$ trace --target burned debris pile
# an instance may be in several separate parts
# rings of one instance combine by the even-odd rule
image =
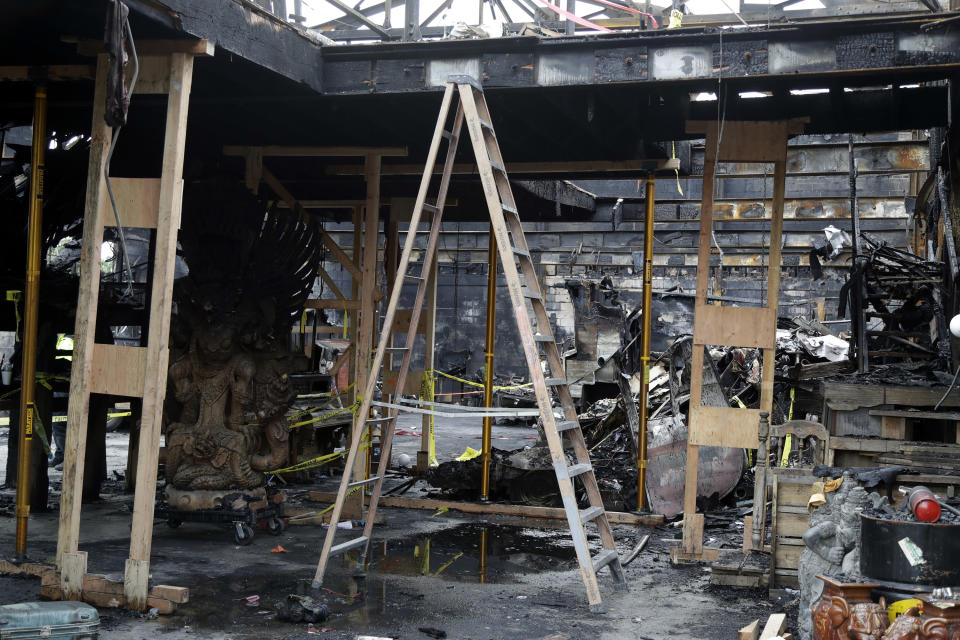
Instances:
[[[682,502],[693,342],[691,336],[682,336],[656,357],[651,369],[648,398],[648,501],[652,510],[671,518],[682,512]],[[596,401],[582,410],[579,417],[606,508],[612,510],[632,510],[636,506],[637,424],[631,424],[626,403],[637,403],[637,373],[626,363],[616,374],[627,380],[626,393]],[[774,424],[800,416],[791,389],[798,368],[839,364],[847,365],[847,342],[818,322],[801,319],[781,319],[777,335],[777,382],[775,386]],[[516,451],[493,450],[490,475],[492,499],[553,506],[559,503],[551,459],[541,428],[536,444]],[[757,348],[710,349],[704,365],[704,401],[715,406],[759,408],[762,358]],[[701,505],[706,508],[735,507],[752,495],[751,464],[743,450],[706,446],[702,458],[709,467],[701,492]],[[477,459],[445,462],[421,476],[449,497],[473,498],[480,481],[481,462]],[[628,331],[624,335],[625,346],[609,360],[625,363],[637,360],[619,357],[633,346]],[[828,372],[844,371],[833,366]]]
[[[848,281],[841,291],[839,317],[845,317],[849,305],[853,341],[860,371],[867,362],[885,362],[907,359],[940,361],[937,368],[948,369],[949,347],[946,318],[942,304],[942,284],[944,280],[944,263],[936,260],[925,260],[914,254],[890,246],[864,233],[860,238],[864,252],[856,258]]]

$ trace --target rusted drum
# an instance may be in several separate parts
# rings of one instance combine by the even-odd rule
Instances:
[[[906,522],[880,519],[861,514],[861,536],[860,571],[865,578],[910,587],[923,587],[928,588],[960,585],[960,525],[943,523]]]

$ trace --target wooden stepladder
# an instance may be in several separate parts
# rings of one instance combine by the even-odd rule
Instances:
[[[618,589],[628,589],[604,508],[545,305],[482,88],[471,77],[451,76],[447,83],[423,175],[400,260],[397,278],[388,302],[383,327],[392,328],[404,281],[418,283],[405,344],[391,347],[391,330],[385,330],[380,336],[369,377],[353,429],[350,449],[314,580],[314,587],[321,586],[330,557],[355,549],[362,550],[357,566],[362,566],[368,550],[378,502],[389,461],[399,404],[376,403],[387,408],[386,417],[369,418],[377,381],[388,353],[403,356],[395,388],[403,390],[410,364],[414,339],[427,288],[427,278],[435,256],[444,206],[463,123],[467,124],[523,348],[586,590],[591,612],[605,611],[597,580],[597,572],[608,566]],[[373,485],[362,536],[333,545],[347,492]],[[382,452],[376,474],[366,479],[351,479],[351,472],[366,431],[375,425],[381,427]],[[421,272],[410,273],[410,260],[419,223],[425,210],[433,214]],[[449,142],[435,203],[426,202],[442,140]],[[592,556],[587,545],[585,525],[593,522],[599,530],[603,550]],[[582,510],[577,503],[573,479],[582,481],[590,505]],[[455,98],[459,97],[450,130],[447,126]]]

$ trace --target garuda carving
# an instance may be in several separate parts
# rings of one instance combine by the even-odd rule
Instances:
[[[171,361],[168,379],[166,445],[166,478],[169,485],[182,490],[252,489],[264,485],[264,472],[282,466],[287,458],[289,433],[283,417],[295,398],[288,374],[306,368],[306,359],[289,351],[290,330],[311,290],[322,252],[316,226],[302,222],[294,211],[269,210],[239,184],[218,179],[188,184],[185,190],[180,243],[187,274],[176,281]]]

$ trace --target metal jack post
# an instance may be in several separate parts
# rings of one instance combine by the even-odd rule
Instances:
[[[17,479],[15,553],[18,561],[25,561],[30,503],[30,470],[33,429],[36,412],[34,401],[36,369],[40,262],[44,173],[45,167],[47,94],[45,86],[38,86],[35,91],[32,143],[28,241],[27,250],[24,326],[23,330],[18,465]]]

